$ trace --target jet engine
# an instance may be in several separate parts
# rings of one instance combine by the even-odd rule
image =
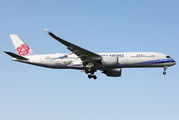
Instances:
[[[121,68],[118,68],[114,69],[105,70],[101,73],[103,73],[110,77],[120,77],[121,75],[122,69]]]
[[[118,57],[109,57],[105,56],[107,57],[104,56],[101,61],[101,62],[103,66],[112,67],[116,67],[118,64]]]

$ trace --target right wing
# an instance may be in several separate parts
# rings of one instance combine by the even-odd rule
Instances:
[[[100,60],[101,60],[101,56],[97,54],[87,50],[76,45],[64,40],[59,37],[58,37],[48,30],[46,28],[45,31],[47,31],[48,34],[52,37],[66,46],[67,48],[68,49],[73,53],[77,55],[83,62],[85,61],[93,63],[95,63]]]

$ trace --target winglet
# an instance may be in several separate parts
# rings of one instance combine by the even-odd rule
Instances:
[[[50,35],[54,35],[52,32],[45,28],[43,29]]]

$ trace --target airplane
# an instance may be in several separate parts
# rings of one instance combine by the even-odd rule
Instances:
[[[71,51],[71,53],[67,54],[59,54],[61,53],[53,54],[45,54],[39,55],[35,54],[31,48],[16,35],[11,33],[10,37],[13,43],[18,54],[16,54],[11,52],[3,51],[7,54],[11,56],[13,61],[15,61],[33,65],[50,68],[59,69],[72,69],[81,70],[85,72],[88,76],[89,79],[94,78],[92,79],[97,79],[97,76],[93,74],[98,70],[110,77],[119,77],[121,76],[122,68],[140,68],[163,67],[164,69],[163,73],[165,76],[166,72],[166,69],[171,66],[175,65],[176,63],[171,57],[165,54],[156,52],[130,52],[108,53],[95,53],[78,46],[63,39],[59,37],[58,37],[50,31],[46,29],[45,30],[50,36],[58,41],[67,47],[67,49]]]

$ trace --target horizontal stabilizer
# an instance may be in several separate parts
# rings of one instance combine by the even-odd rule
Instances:
[[[4,52],[14,58],[22,60],[29,60],[26,58],[21,56],[11,52],[8,52],[4,51]]]

